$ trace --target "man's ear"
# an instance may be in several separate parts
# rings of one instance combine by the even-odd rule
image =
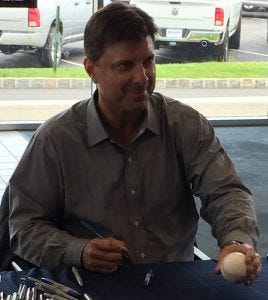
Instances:
[[[84,57],[84,67],[87,73],[95,84],[97,84],[97,79],[95,75],[94,68],[94,64],[90,59],[86,57],[85,59]]]

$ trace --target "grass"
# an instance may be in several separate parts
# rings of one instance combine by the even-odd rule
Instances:
[[[171,64],[157,64],[157,78],[230,78],[268,78],[268,62],[224,62],[226,63],[218,62],[204,62],[200,63],[193,63]],[[0,69],[0,77],[4,78],[8,77],[27,78],[31,77],[52,78],[86,78],[88,77],[83,68],[75,67],[73,68],[58,68],[56,73],[54,74],[52,69],[42,68],[7,68]]]
[[[53,73],[53,69],[49,68],[6,68],[0,69],[0,77],[5,78],[9,77],[24,78],[40,77],[43,78],[84,78],[88,77],[86,73],[83,68],[75,67],[73,68],[58,68],[55,74]]]
[[[157,65],[157,77],[160,78],[268,78],[268,62],[224,62],[226,63],[218,62],[206,62],[204,63],[197,63],[177,64]]]

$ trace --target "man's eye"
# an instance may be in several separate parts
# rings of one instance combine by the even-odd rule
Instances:
[[[126,62],[122,63],[118,66],[119,70],[126,70],[130,69],[132,64],[129,62]]]
[[[148,68],[152,66],[154,63],[154,58],[149,58],[145,60],[143,64],[144,68]]]

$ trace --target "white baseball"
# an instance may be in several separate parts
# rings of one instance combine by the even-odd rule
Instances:
[[[222,262],[221,267],[221,273],[224,278],[228,281],[234,282],[238,282],[243,281],[246,275],[246,271],[247,267],[245,263],[245,255],[242,253],[238,252],[234,252],[225,256]]]

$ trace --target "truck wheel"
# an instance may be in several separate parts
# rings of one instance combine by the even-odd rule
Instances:
[[[224,40],[223,40],[222,44],[216,46],[215,52],[213,56],[214,60],[219,61],[227,61],[228,59],[229,40],[229,31],[227,30],[225,34]]]
[[[62,35],[60,31],[57,35],[55,26],[52,26],[49,33],[45,46],[40,51],[39,49],[40,61],[42,67],[53,67],[54,65],[56,47],[56,43],[58,42],[58,46],[56,58],[56,65],[60,64],[62,49]]]
[[[239,49],[240,47],[241,31],[241,17],[240,17],[236,31],[230,38],[229,44],[229,48],[234,49]]]

